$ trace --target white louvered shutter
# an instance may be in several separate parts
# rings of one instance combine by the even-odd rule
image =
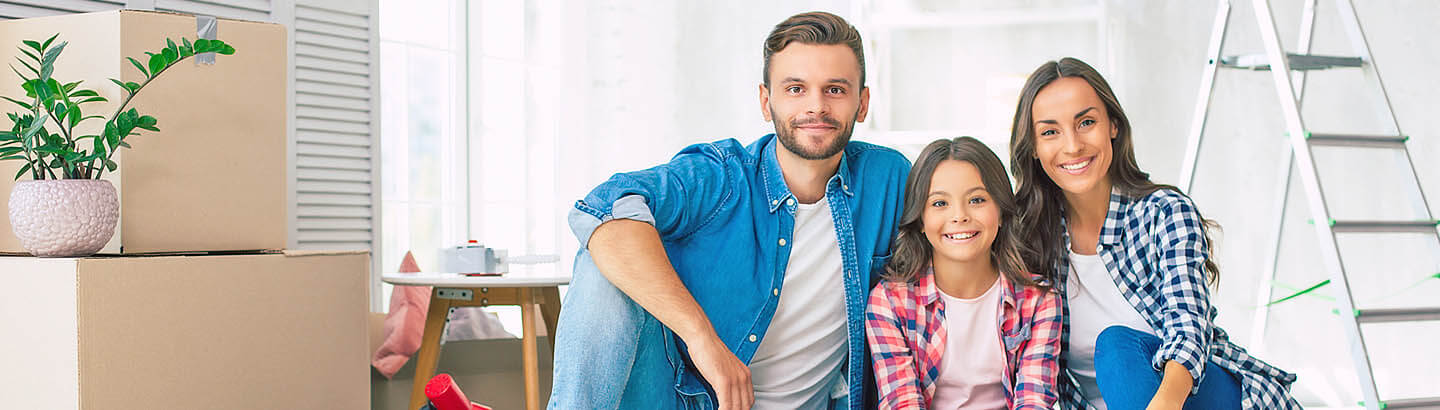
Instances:
[[[14,19],[100,11],[120,9],[126,7],[126,1],[122,0],[12,0],[10,1],[0,1],[0,20]]]
[[[215,17],[254,21],[272,21],[271,17],[272,5],[270,0],[214,0],[210,1],[198,0],[153,0],[153,10],[176,12],[189,14],[215,16]]]
[[[376,67],[369,2],[350,2],[364,7],[345,9],[319,1],[297,0],[294,7],[295,118],[296,234],[294,247],[300,249],[374,249],[378,234],[378,193],[374,187],[378,177],[376,112],[374,79]]]

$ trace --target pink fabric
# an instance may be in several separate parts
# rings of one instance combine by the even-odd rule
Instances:
[[[431,286],[395,286],[390,300],[389,311],[384,321],[384,341],[372,357],[372,366],[387,378],[391,378],[418,350],[421,344],[431,291]],[[398,272],[405,273],[421,272],[412,254],[407,252]]]

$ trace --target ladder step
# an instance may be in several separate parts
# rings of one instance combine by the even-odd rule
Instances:
[[[1287,53],[1288,62],[1292,71],[1320,70],[1341,67],[1361,67],[1364,59],[1357,57],[1329,56],[1291,53]],[[1221,58],[1221,65],[1225,67],[1262,71],[1270,71],[1270,64],[1266,53],[1231,56]]]
[[[1357,312],[1356,317],[1360,323],[1414,322],[1440,320],[1440,307],[1430,307],[1426,308],[1406,308],[1384,309],[1362,309]]]
[[[1421,220],[1417,221],[1331,221],[1332,232],[1338,233],[1436,233],[1437,221],[1431,220]]]
[[[1408,137],[1402,136],[1364,135],[1330,134],[1310,133],[1307,140],[1310,144],[1317,146],[1339,146],[1400,149],[1404,147]]]
[[[1440,407],[1440,397],[1432,398],[1418,398],[1390,400],[1383,400],[1384,409],[1388,410],[1405,409],[1415,409]]]

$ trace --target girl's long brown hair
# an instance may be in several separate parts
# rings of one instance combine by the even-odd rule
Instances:
[[[1000,227],[990,251],[991,262],[1000,273],[1016,284],[1031,286],[1037,285],[1030,277],[1021,250],[1025,245],[1018,238],[1015,228],[1011,222],[1016,214],[1017,206],[1003,163],[996,154],[981,142],[971,137],[961,137],[952,139],[940,139],[929,144],[918,157],[907,178],[902,217],[898,235],[892,248],[893,256],[882,277],[890,282],[913,283],[932,264],[933,248],[925,236],[923,216],[930,189],[930,183],[937,167],[946,160],[965,161],[975,166],[992,201],[1000,210]]]
[[[1095,69],[1078,59],[1068,57],[1044,63],[1032,73],[1023,88],[1012,126],[1011,147],[1011,169],[1018,187],[1016,198],[1020,208],[1016,223],[1020,241],[1029,245],[1022,254],[1027,264],[1038,273],[1052,280],[1065,272],[1056,272],[1058,262],[1067,257],[1061,223],[1066,204],[1063,192],[1048,176],[1036,156],[1032,106],[1039,91],[1056,80],[1067,77],[1081,78],[1087,82],[1103,102],[1111,122],[1117,131],[1112,143],[1112,160],[1107,175],[1112,185],[1124,195],[1134,198],[1143,197],[1163,188],[1184,195],[1178,187],[1151,182],[1148,173],[1141,171],[1135,157],[1130,123],[1108,83]],[[1212,286],[1218,283],[1219,272],[1212,253],[1205,261],[1204,269]],[[1218,223],[1203,218],[1204,248],[1209,252],[1211,245],[1210,228],[1219,229]]]

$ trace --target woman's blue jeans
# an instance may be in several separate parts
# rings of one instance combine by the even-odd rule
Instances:
[[[1160,387],[1163,373],[1155,371],[1152,365],[1152,359],[1162,342],[1159,337],[1123,326],[1112,326],[1107,328],[1097,337],[1094,361],[1098,386],[1109,410],[1145,409]],[[1207,362],[1204,376],[1197,393],[1188,397],[1185,402],[1184,409],[1241,409],[1241,391],[1237,378],[1212,362]]]

